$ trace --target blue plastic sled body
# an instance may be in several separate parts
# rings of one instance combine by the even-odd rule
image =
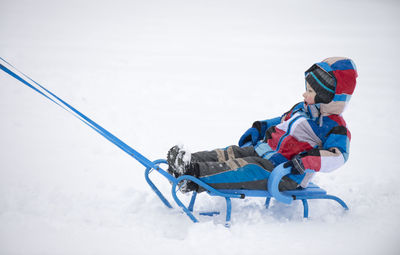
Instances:
[[[192,196],[188,205],[186,205],[181,201],[177,195],[179,188],[179,184],[187,180],[194,182],[206,190],[207,193],[211,196],[215,196],[224,197],[226,201],[226,224],[229,225],[232,211],[231,198],[236,198],[243,199],[246,197],[262,197],[266,198],[265,206],[268,208],[272,197],[273,198],[280,202],[287,204],[291,204],[293,200],[301,200],[304,208],[304,218],[308,218],[308,213],[309,209],[307,200],[312,199],[327,199],[336,201],[347,211],[348,207],[344,201],[337,197],[332,195],[328,195],[326,191],[311,182],[307,188],[299,190],[293,190],[280,192],[278,188],[279,183],[282,177],[290,173],[290,170],[285,168],[281,165],[277,166],[272,172],[268,180],[268,190],[217,190],[199,179],[192,176],[186,175],[176,178],[171,175],[160,167],[160,164],[167,164],[166,160],[161,159],[153,162],[156,167],[157,168],[147,167],[145,171],[145,177],[148,184],[166,206],[170,208],[173,208],[169,201],[165,197],[151,180],[149,174],[154,170],[167,178],[172,185],[172,197],[176,203],[193,222],[198,222],[198,219],[194,216],[193,212],[195,201],[197,196],[197,192],[192,192]],[[206,212],[199,215],[207,215],[211,216],[220,213],[218,212]]]

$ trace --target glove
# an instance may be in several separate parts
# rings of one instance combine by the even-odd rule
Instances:
[[[253,128],[249,128],[241,137],[238,144],[240,145],[238,146],[242,146],[248,142],[250,142],[253,144],[251,145],[256,145],[257,141],[259,140],[259,136],[260,136],[259,132],[256,128],[252,127]]]
[[[252,127],[247,130],[241,137],[238,144],[240,145],[238,146],[243,146],[245,143],[250,142],[251,142],[253,146],[256,145],[257,141],[263,138],[264,135],[267,128],[267,123],[262,121],[255,121],[252,126]]]
[[[304,174],[305,173],[305,169],[300,156],[298,155],[296,155],[292,160],[288,161],[283,165],[285,169],[286,168],[291,168],[291,174],[298,175]]]

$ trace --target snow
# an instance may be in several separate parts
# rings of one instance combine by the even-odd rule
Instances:
[[[339,254],[400,254],[399,235],[400,192],[398,188],[399,121],[395,113],[399,85],[397,81],[400,38],[399,1],[342,1],[328,2],[315,0],[295,1],[207,1],[152,0],[146,1],[99,1],[1,0],[0,5],[0,55],[21,70],[152,160],[165,157],[169,148],[176,144],[185,144],[191,152],[233,145],[254,120],[278,116],[300,100],[304,89],[304,71],[313,63],[331,56],[349,56],[355,61],[359,72],[358,86],[344,116],[352,133],[350,158],[344,167],[332,173],[318,175],[315,182],[346,201],[351,209],[345,213],[336,203],[329,201],[310,201],[310,219],[303,220],[301,202],[288,205],[273,203],[267,211],[261,199],[233,200],[232,227],[223,227],[224,213],[213,218],[201,217],[201,223],[194,224],[178,210],[170,210],[161,203],[145,182],[141,165],[68,113],[4,73],[0,74],[0,254]],[[224,210],[224,200],[201,194],[197,206],[199,210]],[[163,191],[168,192],[170,187],[166,180],[153,176]]]

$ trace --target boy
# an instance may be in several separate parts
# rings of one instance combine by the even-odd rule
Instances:
[[[305,73],[306,91],[303,95],[305,101],[295,105],[290,111],[277,118],[254,122],[251,128],[246,131],[239,140],[239,146],[230,146],[224,149],[219,149],[194,153],[190,153],[177,146],[170,149],[167,156],[169,167],[168,172],[176,177],[183,175],[193,175],[216,189],[267,189],[267,182],[270,172],[280,164],[291,169],[291,174],[283,178],[279,185],[279,190],[289,190],[299,188],[306,188],[316,172],[330,172],[340,167],[347,161],[349,152],[350,133],[346,127],[346,123],[341,115],[355,89],[357,74],[356,66],[351,59],[340,57],[331,57],[311,66]],[[189,182],[181,186],[181,192],[202,191],[195,183]],[[311,168],[312,174],[304,171]]]

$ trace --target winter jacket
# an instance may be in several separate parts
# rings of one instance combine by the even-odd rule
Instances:
[[[255,147],[255,149],[258,155],[271,161],[275,166],[292,159],[295,155],[299,155],[305,168],[315,171],[315,172],[308,172],[303,175],[290,175],[290,177],[298,182],[302,187],[306,187],[316,172],[327,172],[333,171],[343,165],[347,160],[349,156],[349,147],[351,136],[344,120],[342,114],[353,93],[356,83],[357,72],[354,64],[350,59],[342,58],[329,58],[318,64],[328,72],[330,72],[335,76],[337,84],[334,99],[329,104],[322,104],[306,105],[302,102],[295,105],[291,110],[280,117],[256,122],[252,125],[260,130],[266,130],[265,134]]]

